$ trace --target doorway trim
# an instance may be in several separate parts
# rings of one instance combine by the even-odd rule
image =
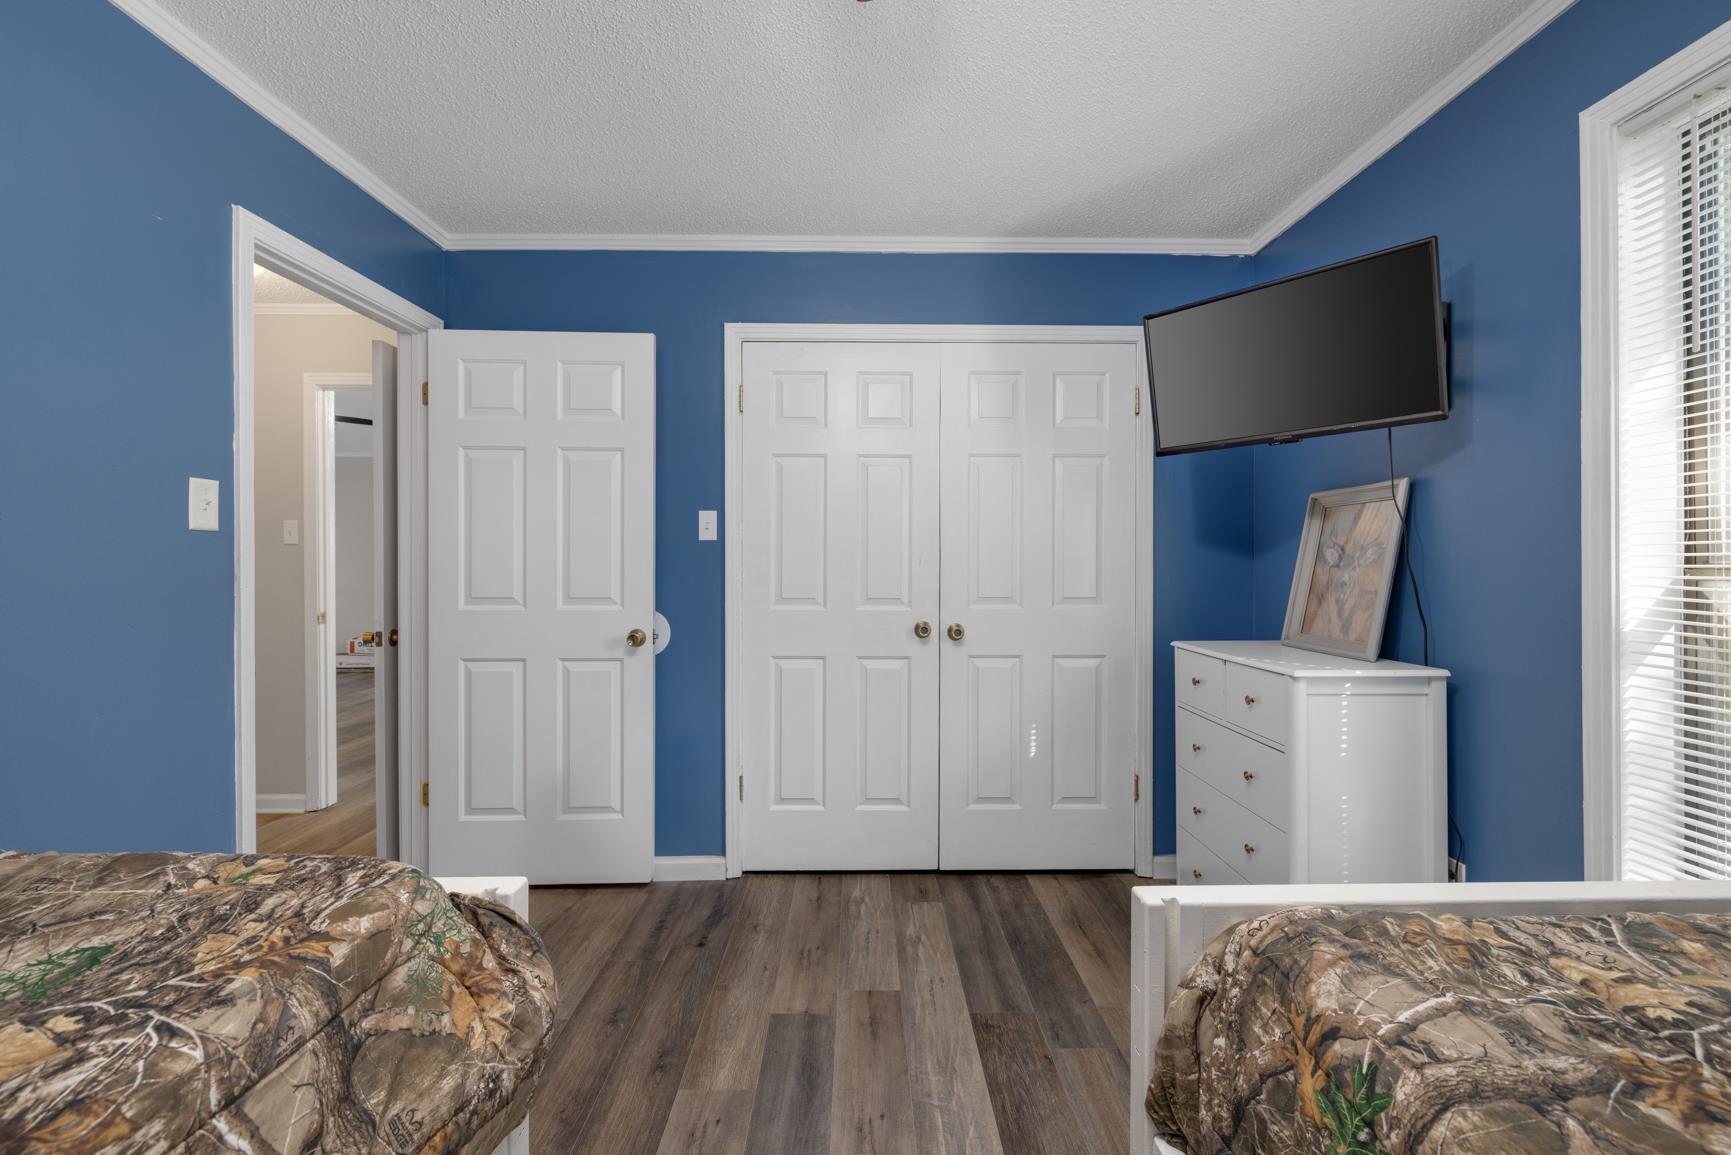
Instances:
[[[302,524],[307,763],[306,810],[315,811],[335,804],[339,798],[335,704],[336,654],[333,645],[337,620],[335,582],[335,391],[370,386],[372,374],[313,371],[303,374],[303,519]]]
[[[1142,326],[1052,326],[724,323],[724,506],[721,533],[724,544],[724,794],[725,808],[725,870],[729,879],[742,874],[740,783],[743,777],[738,716],[739,658],[736,645],[742,626],[744,552],[737,532],[743,501],[741,465],[743,428],[739,405],[743,384],[743,345],[753,341],[885,343],[1132,343],[1137,348],[1137,386],[1143,399],[1149,397]],[[1142,788],[1133,805],[1133,861],[1136,874],[1151,878],[1154,868],[1153,839],[1153,462],[1150,420],[1137,421],[1136,526],[1136,632],[1139,646],[1135,751]]]
[[[262,266],[399,333],[399,416],[409,409],[411,392],[402,381],[425,371],[425,332],[444,327],[441,319],[237,204],[232,207],[232,301],[234,434],[232,498],[234,546],[235,848],[240,854],[256,851],[256,635],[254,436],[255,382],[254,265]],[[408,844],[395,847],[399,858],[425,865],[424,819],[417,804],[417,782],[424,778],[424,740],[414,741],[414,733],[425,734],[424,660],[425,574],[424,420],[400,420],[398,467],[399,533],[399,614],[407,624],[399,659],[404,676],[399,679],[398,831],[409,832]],[[424,486],[417,492],[413,483],[417,466]]]

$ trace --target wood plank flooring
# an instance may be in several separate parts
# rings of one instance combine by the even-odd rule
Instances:
[[[681,1155],[1113,1155],[1128,1150],[1127,1021],[1129,998],[1129,887],[1140,881],[1127,874],[762,874],[728,882],[659,883],[643,886],[534,888],[530,913],[554,960],[562,995],[558,1023],[531,1115],[534,1152]]]
[[[375,771],[373,671],[364,669],[345,669],[337,671],[337,712],[338,802],[323,810],[297,814],[265,814],[257,816],[257,847],[260,852],[359,855],[376,854]]]

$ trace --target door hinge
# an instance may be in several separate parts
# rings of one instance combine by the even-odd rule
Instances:
[[[1140,798],[1140,775],[1136,773],[1133,777],[1133,801],[1139,802]]]
[[[744,410],[744,395],[745,393],[743,379],[737,387],[737,404],[738,412],[743,414]]]
[[[317,612],[316,621],[317,624],[322,625],[326,624],[326,612],[321,610]]]
[[[1135,401],[1135,415],[1139,416],[1141,408],[1141,392],[1139,384],[1135,389],[1134,393]]]
[[[420,800],[423,807],[429,807],[429,783],[423,782],[420,788]]]
[[[745,797],[744,786],[744,779],[742,774],[738,776],[737,782],[738,798],[740,802],[743,802]]]
[[[428,404],[429,388],[428,383],[425,379],[421,386],[421,402],[424,407]]]

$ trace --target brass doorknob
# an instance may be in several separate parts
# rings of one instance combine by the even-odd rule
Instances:
[[[947,629],[946,633],[950,640],[958,642],[964,639],[965,633],[964,627],[959,623],[952,623]]]
[[[389,646],[394,647],[398,646],[399,642],[399,629],[393,628],[389,631],[388,638],[388,642]]]
[[[365,630],[360,637],[364,645],[375,645],[377,636],[374,630]]]
[[[647,643],[647,636],[644,630],[640,628],[633,628],[626,636],[626,641],[627,645],[633,648],[641,647]]]
[[[921,620],[915,623],[913,630],[915,637],[922,640],[930,637],[932,630],[929,621]]]

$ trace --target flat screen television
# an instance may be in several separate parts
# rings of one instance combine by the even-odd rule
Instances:
[[[1157,455],[1165,455],[1249,444],[1287,442],[1318,435],[1442,419],[1448,412],[1447,358],[1435,236],[1149,316],[1144,321]]]

